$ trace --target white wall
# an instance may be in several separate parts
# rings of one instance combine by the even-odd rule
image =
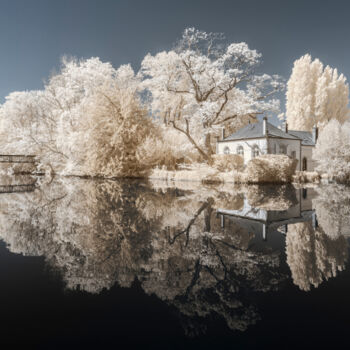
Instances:
[[[292,152],[295,151],[296,158],[298,161],[297,168],[295,169],[299,170],[300,166],[300,148],[301,144],[300,140],[284,139],[273,138],[269,138],[268,140],[269,146],[269,153],[272,154],[281,154],[281,145],[283,145],[287,147],[287,151],[286,155],[291,156],[292,156]]]
[[[305,157],[307,158],[307,171],[314,171],[315,167],[315,163],[312,158],[312,152],[314,148],[313,146],[302,146],[301,150],[302,156],[301,160],[302,159]]]
[[[224,154],[224,150],[227,146],[230,150],[230,154],[237,154],[237,148],[238,146],[242,146],[244,150],[244,164],[247,164],[252,157],[252,148],[255,144],[256,145],[258,146],[261,152],[261,154],[266,154],[267,152],[267,143],[265,138],[262,138],[258,139],[253,139],[241,141],[241,140],[234,141],[230,141],[218,142],[217,145],[217,154]]]
[[[292,157],[292,152],[295,151],[295,155],[298,162],[296,170],[302,170],[302,164],[301,160],[305,157],[307,158],[307,171],[313,171],[315,167],[315,163],[312,159],[312,149],[315,147],[309,146],[301,146],[300,140],[285,139],[273,138],[261,138],[241,141],[243,140],[231,141],[222,141],[217,143],[217,154],[224,154],[224,150],[227,146],[230,150],[230,154],[237,154],[237,147],[242,146],[244,150],[244,164],[246,165],[252,158],[252,149],[255,144],[259,147],[261,154],[281,154],[281,145],[286,146],[287,150],[287,155]]]

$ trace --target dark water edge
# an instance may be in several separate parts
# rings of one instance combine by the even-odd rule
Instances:
[[[318,348],[347,346],[350,321],[350,283],[348,253],[348,196],[345,188],[309,189],[305,198],[305,191],[289,187],[209,188],[168,188],[163,184],[150,184],[138,181],[99,181],[68,179],[47,184],[39,183],[33,192],[1,194],[0,294],[2,302],[0,335],[3,348],[22,346],[29,348],[175,348]],[[291,245],[308,234],[312,239],[311,247],[321,253],[304,252],[305,242],[292,248],[296,264],[291,266],[291,250],[286,250],[286,238]],[[337,266],[343,264],[333,277],[327,275],[332,269],[327,262]],[[179,234],[194,219],[188,238]],[[268,238],[263,239],[260,225],[265,219]],[[249,215],[259,216],[259,226]],[[337,226],[336,232],[324,232]],[[315,227],[315,210],[318,221]]]

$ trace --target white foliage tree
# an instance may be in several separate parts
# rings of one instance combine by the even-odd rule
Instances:
[[[53,121],[46,96],[43,91],[25,91],[21,92],[13,92],[7,96],[5,102],[0,109],[0,121],[1,145],[3,152],[8,153],[36,154],[43,149],[49,150],[53,148],[53,131],[55,124]]]
[[[333,179],[340,182],[350,182],[350,122],[345,122],[342,126],[338,120],[331,120],[324,128],[320,134],[314,151],[313,152],[313,157],[317,163],[317,170],[323,173],[326,173]]]
[[[337,276],[338,272],[344,270],[348,259],[348,245],[345,237],[341,235],[333,239],[328,236],[321,227],[314,229],[310,222],[302,222],[288,225],[288,231],[286,239],[286,246],[287,262],[290,268],[294,284],[298,286],[301,290],[309,291],[313,285],[316,289],[324,280]]]
[[[142,107],[137,94],[139,81],[129,64],[115,70],[110,63],[103,63],[97,58],[81,60],[63,58],[61,72],[51,77],[42,91],[16,92],[9,95],[0,109],[0,123],[1,145],[4,152],[12,154],[36,154],[42,165],[51,167],[55,173],[100,176],[139,176],[142,167],[141,160],[136,156],[137,149],[144,139],[152,134],[153,124],[146,110]]]
[[[240,127],[260,113],[271,110],[277,110],[279,106],[278,101],[270,98],[282,85],[278,76],[257,75],[255,71],[261,59],[261,54],[254,50],[249,49],[247,43],[232,43],[228,45],[221,45],[223,36],[219,34],[202,32],[193,28],[189,28],[184,31],[183,36],[176,49],[166,52],[161,52],[153,56],[149,54],[143,60],[140,72],[143,78],[143,88],[148,92],[151,99],[151,109],[154,115],[159,115],[166,125],[171,126],[186,136],[189,141],[194,146],[204,159],[209,159],[212,152],[209,135],[225,125]]]
[[[342,123],[348,118],[349,114],[348,108],[349,98],[349,87],[346,81],[346,77],[342,74],[339,75],[337,70],[328,66],[324,67],[322,63],[318,59],[312,60],[311,56],[307,54],[295,61],[292,73],[287,85],[287,89],[286,96],[287,100],[286,105],[286,115],[288,124],[291,129],[311,131],[312,127],[316,124],[322,128],[329,120],[336,119]]]
[[[118,176],[137,176],[144,175],[147,169],[144,165],[142,160],[137,155],[138,148],[143,144],[147,137],[154,134],[154,126],[145,109],[141,107],[140,103],[134,93],[131,89],[120,89],[117,84],[105,88],[91,97],[86,111],[85,118],[80,121],[83,139],[80,143],[83,147],[85,159],[83,169],[83,173],[91,175],[99,175],[111,177]]]

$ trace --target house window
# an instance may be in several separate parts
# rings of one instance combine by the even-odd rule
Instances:
[[[279,148],[280,154],[287,154],[287,146],[282,144],[278,146],[280,147]]]
[[[224,149],[224,154],[230,154],[230,150],[228,146],[227,145]]]
[[[307,159],[305,156],[302,161],[302,171],[306,171],[307,169]]]
[[[291,156],[294,160],[296,157],[296,151],[292,151],[291,154]]]
[[[252,148],[252,158],[258,157],[260,154],[260,150],[258,146],[256,145],[255,144]]]
[[[242,155],[240,156],[244,157],[244,150],[243,146],[238,146],[236,151],[237,155]]]
[[[302,195],[303,199],[306,199],[307,197],[307,190],[308,189],[304,188],[302,190]]]

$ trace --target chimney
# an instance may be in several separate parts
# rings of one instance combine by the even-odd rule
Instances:
[[[222,141],[225,137],[225,130],[224,126],[221,130],[221,139]]]
[[[266,115],[263,119],[263,135],[267,135],[267,118]]]
[[[284,123],[284,127],[283,131],[286,133],[288,133],[288,123],[286,122]]]
[[[313,126],[312,131],[312,139],[313,143],[317,144],[316,143],[318,138],[318,128],[317,126]]]

